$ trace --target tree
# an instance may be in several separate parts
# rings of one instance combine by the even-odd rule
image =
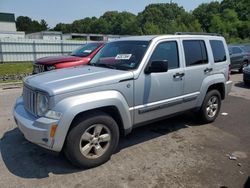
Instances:
[[[29,31],[32,24],[32,22],[31,18],[30,18],[26,16],[19,16],[18,18],[17,16],[16,23],[17,31],[25,31],[25,32]]]
[[[48,30],[49,29],[48,26],[47,22],[43,19],[40,21],[41,29],[42,30]]]
[[[53,29],[55,31],[62,31],[64,33],[71,33],[72,32],[71,29],[71,24],[68,24],[60,23],[56,25]]]
[[[208,32],[210,27],[212,26],[211,21],[214,15],[220,13],[220,3],[218,2],[213,2],[209,3],[204,3],[197,7],[192,13],[197,20],[198,20],[201,25],[203,31]]]
[[[34,20],[33,20],[30,18],[26,16],[19,16],[16,20],[16,26],[18,31],[25,31],[27,33],[37,32],[41,31],[48,30],[48,25],[45,20],[41,20],[40,23],[38,21]]]

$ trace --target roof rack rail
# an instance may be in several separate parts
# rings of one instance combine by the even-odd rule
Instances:
[[[175,35],[201,35],[216,36],[222,36],[218,33],[212,33],[198,32],[176,32]]]

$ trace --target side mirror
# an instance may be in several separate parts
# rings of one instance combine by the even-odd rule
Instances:
[[[169,71],[168,70],[168,61],[166,60],[159,60],[157,61],[153,61],[149,63],[145,70],[145,74],[156,73],[160,73]]]

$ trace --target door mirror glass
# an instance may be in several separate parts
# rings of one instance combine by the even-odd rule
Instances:
[[[168,61],[166,60],[161,60],[157,61],[152,61],[150,62],[145,70],[146,75],[147,74],[154,73],[158,73],[167,72],[168,70]]]

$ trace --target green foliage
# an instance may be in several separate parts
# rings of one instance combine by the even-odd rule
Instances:
[[[204,3],[197,7],[192,13],[199,22],[203,31],[208,32],[210,27],[212,26],[212,24],[211,22],[214,15],[219,13],[220,11],[220,3],[218,2],[213,2],[209,3]]]
[[[209,3],[203,3],[191,12],[187,12],[184,8],[175,3],[164,3],[148,5],[144,10],[137,15],[127,12],[109,11],[103,14],[100,18],[92,17],[93,18],[88,17],[83,19],[77,20],[70,24],[59,23],[52,29],[56,31],[61,31],[64,33],[88,33],[107,34],[130,35],[142,35],[165,34],[169,34],[177,32],[213,32],[222,34],[228,41],[236,41],[241,42],[250,39],[250,0],[222,0],[221,2],[217,1],[213,1]],[[27,17],[17,17],[17,25],[18,29],[28,32],[34,31],[38,31],[42,29],[48,29],[46,22],[42,19],[40,23]]]
[[[19,63],[10,63],[0,64],[0,74],[1,76],[6,75],[11,75],[20,74],[31,73],[32,71],[32,63],[25,62]]]
[[[34,20],[33,20],[30,18],[26,16],[19,16],[18,18],[17,16],[16,22],[16,26],[18,31],[26,31],[24,32],[29,33],[43,31],[48,30],[48,25],[45,20],[42,19],[39,24],[39,22],[38,21]]]

